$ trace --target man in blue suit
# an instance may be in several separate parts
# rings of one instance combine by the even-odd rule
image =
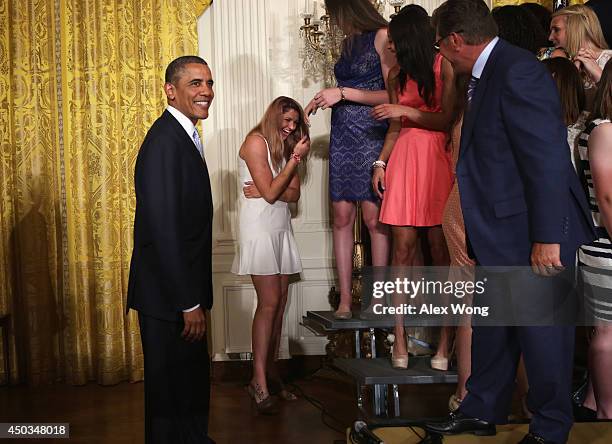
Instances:
[[[561,273],[571,276],[577,247],[594,239],[585,194],[573,169],[558,94],[552,77],[533,55],[497,37],[497,27],[485,3],[479,0],[448,0],[435,11],[433,19],[437,34],[436,46],[459,74],[471,75],[461,137],[460,153],[456,171],[465,223],[469,254],[482,266],[525,266],[531,280],[539,287],[536,295],[556,299],[560,280],[551,276]],[[574,339],[574,327],[551,324],[546,326],[474,326],[472,350],[472,374],[467,384],[468,394],[457,411],[442,422],[427,424],[430,431],[446,434],[471,432],[484,435],[495,434],[495,424],[506,423],[519,357],[523,354],[530,386],[527,402],[533,414],[530,431],[520,443],[565,443],[573,422],[570,397]],[[497,287],[509,298],[514,298],[512,285]]]

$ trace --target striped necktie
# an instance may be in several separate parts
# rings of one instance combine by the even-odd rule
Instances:
[[[476,77],[472,75],[468,84],[467,91],[467,99],[468,105],[470,105],[479,79]]]
[[[203,148],[197,129],[194,129],[194,131],[192,137],[197,149],[199,153],[202,158],[204,157],[203,152]]]

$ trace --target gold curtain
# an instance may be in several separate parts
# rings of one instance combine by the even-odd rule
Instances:
[[[547,8],[552,11],[553,7],[553,0],[493,0],[492,3],[493,7],[508,5],[516,5],[524,3],[536,3],[541,4]],[[582,4],[586,2],[586,0],[570,0],[570,4]]]
[[[143,364],[136,316],[124,316],[134,214],[133,171],[138,147],[151,123],[164,110],[163,75],[167,62],[180,55],[197,53],[196,21],[213,0],[5,0],[0,3],[0,277],[0,314],[11,314],[10,354],[11,382],[24,381],[34,384],[62,381],[80,385],[92,380],[105,384],[143,379]],[[5,366],[0,365],[0,382],[6,382]]]

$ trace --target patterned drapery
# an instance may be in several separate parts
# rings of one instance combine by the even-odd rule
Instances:
[[[180,55],[197,53],[196,20],[213,0],[5,0],[0,3],[0,277],[0,314],[11,315],[11,382],[24,381],[34,384],[62,381],[80,385],[92,380],[106,384],[143,379],[143,364],[136,316],[124,314],[134,214],[133,169],[138,147],[150,125],[164,108],[163,75],[167,62]],[[0,364],[0,384],[7,378]]]
[[[492,6],[494,7],[508,5],[515,5],[523,3],[537,3],[541,4],[547,8],[552,11],[553,7],[553,0],[492,0]],[[570,0],[569,4],[577,4],[577,3],[581,4],[586,2],[586,0]]]

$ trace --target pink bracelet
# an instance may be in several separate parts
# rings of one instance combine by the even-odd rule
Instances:
[[[298,154],[294,152],[293,152],[291,156],[296,162],[297,163],[299,164],[301,160],[301,156]]]

